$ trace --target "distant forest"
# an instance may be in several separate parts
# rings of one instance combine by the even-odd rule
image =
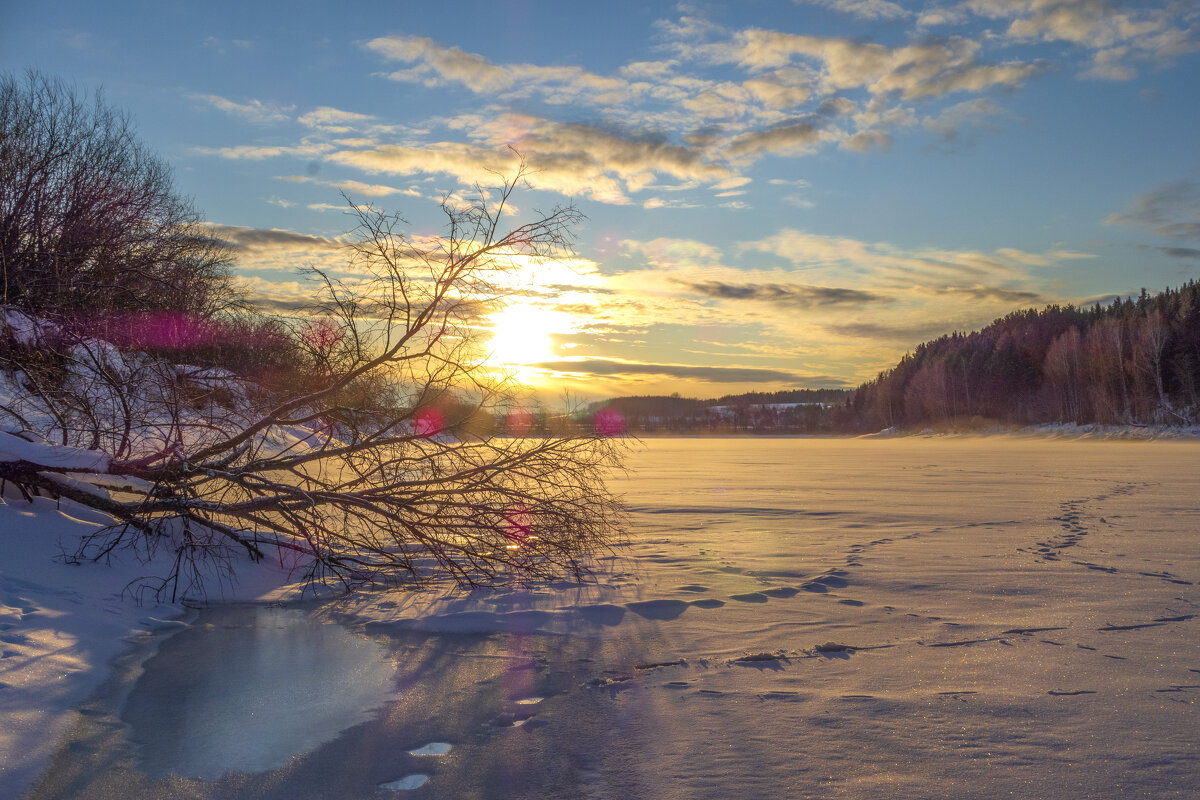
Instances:
[[[757,392],[703,400],[682,397],[678,395],[621,397],[590,405],[587,410],[590,415],[606,409],[620,415],[625,430],[633,433],[666,434],[760,433],[769,434],[811,434],[832,432],[833,408],[845,405],[850,395],[850,389],[796,389],[771,393]]]
[[[1200,286],[1193,280],[1179,288],[1117,300],[1084,308],[1056,305],[1014,312],[969,335],[957,332],[919,345],[895,366],[852,391],[827,389],[744,394],[708,400],[668,397],[624,397],[601,403],[622,415],[632,432],[862,433],[888,428],[976,428],[994,424],[1091,423],[1110,425],[1188,425],[1200,422]]]
[[[832,426],[840,430],[876,430],[893,426],[970,425],[988,422],[1027,424],[1062,422],[1131,425],[1193,424],[1200,413],[1200,286],[1194,281],[1152,296],[1143,289],[1139,297],[1086,308],[1052,305],[1043,309],[1014,312],[974,334],[955,333],[923,344],[892,368],[857,389],[845,407],[833,410]]]

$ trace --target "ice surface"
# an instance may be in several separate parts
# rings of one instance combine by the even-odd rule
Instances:
[[[170,774],[213,781],[228,772],[260,772],[276,768],[336,737],[341,731],[365,720],[393,694],[393,666],[383,646],[333,623],[323,623],[300,611],[274,608],[235,608],[204,613],[198,624],[167,641],[145,665],[145,672],[130,694],[122,717],[131,727],[143,769],[155,779]]]
[[[628,798],[826,797],[852,799],[1198,797],[1200,783],[1200,442],[1077,441],[995,436],[986,438],[764,439],[652,439],[631,460],[632,474],[618,483],[634,511],[631,541],[601,563],[607,571],[595,583],[565,581],[511,590],[392,591],[357,595],[324,607],[321,614],[363,627],[395,665],[399,696],[357,726],[272,771],[229,776],[213,782],[152,779],[128,760],[92,758],[91,751],[121,753],[120,725],[72,738],[38,790],[43,797],[167,796],[369,797],[403,776],[426,775],[422,797]],[[421,742],[455,742],[453,752],[435,760],[411,752]],[[336,689],[339,675],[327,675],[320,688]]]
[[[24,461],[43,466],[71,470],[93,470],[102,471],[108,468],[110,459],[107,454],[99,451],[28,441],[12,434],[0,431],[0,461]]]

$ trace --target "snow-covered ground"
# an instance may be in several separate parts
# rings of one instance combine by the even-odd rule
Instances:
[[[129,572],[45,564],[22,544],[89,523],[67,522],[49,501],[0,508],[0,564],[6,657],[0,664],[4,795],[46,760],[57,733],[67,733],[33,797],[472,797],[1193,798],[1200,793],[1200,442],[1145,442],[994,437],[872,439],[654,439],[631,458],[632,474],[618,483],[633,511],[632,541],[603,562],[609,572],[593,583],[564,582],[522,590],[371,593],[316,606],[310,615],[347,626],[359,641],[351,647],[341,632],[310,650],[278,645],[283,617],[267,612],[232,621],[205,611],[135,670],[128,668],[72,714],[129,636],[171,614],[114,598]],[[358,704],[346,729],[296,743],[296,714],[269,713],[280,729],[247,729],[234,712],[216,716],[191,686],[207,681],[207,691],[226,682],[251,699],[286,682],[301,688],[276,703]],[[270,771],[234,772],[214,782],[161,774],[201,770],[164,754],[174,741],[216,743],[235,753],[253,747]],[[379,703],[380,659],[392,675],[394,696]],[[353,653],[362,670],[354,673],[324,650]]]

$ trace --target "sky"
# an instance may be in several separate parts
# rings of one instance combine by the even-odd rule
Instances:
[[[1187,282],[1200,273],[1200,6],[1189,0],[817,0],[565,3],[528,0],[444,3],[81,2],[0,0],[0,71],[54,74],[130,113],[144,142],[173,165],[177,190],[191,197],[216,234],[238,248],[237,273],[264,308],[289,310],[314,296],[299,270],[312,264],[352,279],[343,246],[353,225],[345,198],[402,215],[415,237],[442,231],[443,205],[516,168],[515,148],[531,171],[507,219],[518,225],[540,210],[571,203],[587,217],[576,229],[575,256],[558,264],[520,263],[507,308],[479,322],[493,357],[542,391],[589,397],[677,392],[696,397],[807,387],[851,387],[871,378],[928,338],[979,328],[1014,310],[1054,303],[1086,304]]]

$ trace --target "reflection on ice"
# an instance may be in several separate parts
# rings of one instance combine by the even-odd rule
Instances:
[[[145,672],[131,692],[122,715],[131,728],[145,771],[157,779],[170,773],[213,781],[229,771],[260,772],[284,766],[295,755],[310,752],[342,731],[365,720],[393,693],[393,669],[385,648],[338,625],[320,622],[299,611],[268,608],[233,608],[208,611],[195,626],[165,642],[157,655],[146,663]]]

